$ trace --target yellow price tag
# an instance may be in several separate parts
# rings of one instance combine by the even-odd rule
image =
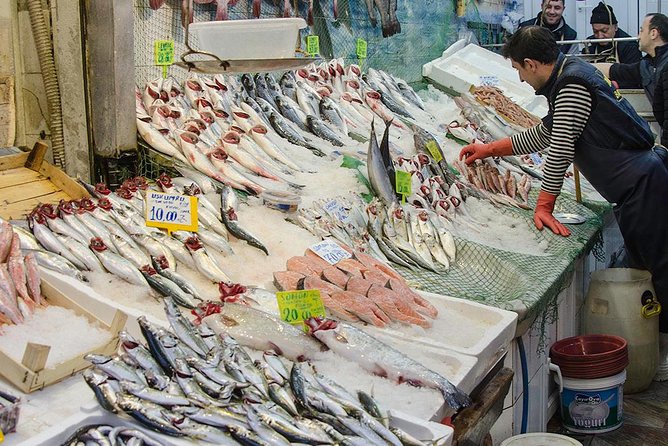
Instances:
[[[152,191],[148,191],[146,197],[146,226],[164,228],[170,232],[180,230],[192,231],[196,232],[198,228],[197,197],[181,195],[168,194]]]
[[[399,170],[395,170],[395,182],[396,186],[395,189],[397,193],[406,196],[411,195],[412,189],[411,178],[411,174],[407,172]]]
[[[314,56],[319,54],[320,53],[319,46],[319,36],[315,35],[311,35],[307,36],[307,52],[310,56]]]
[[[174,62],[174,40],[156,40],[154,43],[154,49],[155,65],[161,66],[172,65]]]
[[[281,319],[288,323],[295,325],[302,325],[306,328],[303,321],[313,317],[326,317],[325,308],[320,295],[320,291],[316,289],[310,290],[299,290],[279,292],[276,293]]]
[[[430,140],[426,145],[426,147],[434,161],[439,162],[443,159],[442,153],[441,152],[436,142],[437,141]]]
[[[359,59],[363,59],[367,57],[367,43],[364,39],[358,38],[356,41],[356,54]]]
[[[4,432],[3,434],[2,429],[0,429],[0,443],[4,442]]]

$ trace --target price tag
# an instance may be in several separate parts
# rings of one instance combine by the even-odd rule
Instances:
[[[0,430],[0,443],[4,442],[4,434],[1,428]]]
[[[482,86],[495,87],[499,85],[499,80],[497,76],[491,75],[479,75],[481,87]]]
[[[543,159],[539,154],[535,153],[531,153],[530,156],[534,164],[534,165],[539,166],[543,163]]]
[[[443,159],[443,157],[439,148],[436,142],[437,141],[431,140],[426,145],[426,147],[434,161],[439,162]]]
[[[356,41],[356,54],[359,59],[363,59],[367,57],[367,43],[364,39],[358,38]]]
[[[319,48],[319,36],[315,35],[311,35],[307,36],[307,52],[310,56],[314,56],[319,54],[320,53]]]
[[[303,325],[303,321],[313,317],[326,317],[325,308],[320,296],[320,291],[316,289],[310,290],[301,290],[278,292],[276,294],[281,318],[286,322],[295,325]]]
[[[320,242],[311,246],[310,249],[314,252],[319,256],[329,263],[333,265],[344,259],[351,258],[352,256],[349,252],[345,250],[339,245],[335,242],[327,239]]]
[[[146,226],[164,228],[170,232],[178,230],[197,231],[198,227],[197,202],[197,197],[180,195],[168,194],[152,191],[148,191],[146,197]]]
[[[348,221],[349,211],[340,203],[336,200],[329,200],[323,207],[324,210],[333,217],[337,218],[340,222],[347,223]]]
[[[174,40],[155,40],[154,47],[155,65],[163,66],[164,65],[172,65],[174,62]]]
[[[411,195],[412,191],[411,174],[407,172],[399,170],[395,170],[395,182],[396,186],[395,189],[397,193],[403,195],[405,200],[405,196]]]

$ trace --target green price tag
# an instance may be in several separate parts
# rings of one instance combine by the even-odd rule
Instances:
[[[395,170],[395,176],[396,192],[404,196],[411,195],[412,188],[411,187],[411,174],[407,172],[399,170]]]
[[[311,35],[307,36],[307,51],[309,55],[314,56],[319,54],[320,53],[319,48],[319,36],[315,35]]]
[[[436,142],[432,140],[427,143],[426,146],[427,149],[434,160],[434,161],[439,162],[443,159],[443,157]]]
[[[294,325],[303,325],[306,330],[303,321],[312,317],[326,317],[325,308],[320,296],[320,291],[316,289],[310,290],[300,290],[280,292],[276,293],[280,315],[284,321]]]
[[[155,40],[154,47],[155,65],[162,66],[166,66],[174,64],[174,40]]]
[[[367,43],[364,39],[358,38],[356,41],[356,54],[359,59],[363,59],[367,57]]]

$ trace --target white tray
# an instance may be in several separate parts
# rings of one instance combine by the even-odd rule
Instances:
[[[484,376],[491,367],[507,350],[514,336],[518,317],[516,313],[470,301],[426,292],[418,291],[418,293],[431,302],[440,312],[430,329],[411,328],[381,329],[369,326],[364,329],[375,335],[393,337],[419,344],[460,353],[477,359],[474,386],[478,384],[478,380]]]

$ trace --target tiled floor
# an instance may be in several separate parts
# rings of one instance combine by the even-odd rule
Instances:
[[[624,413],[624,423],[619,429],[605,434],[592,435],[570,434],[562,426],[559,414],[552,418],[548,425],[548,431],[567,435],[578,440],[585,446],[641,446],[645,445],[658,446],[668,446],[668,381],[660,383],[654,382],[646,391],[631,395],[624,395],[623,405]]]

